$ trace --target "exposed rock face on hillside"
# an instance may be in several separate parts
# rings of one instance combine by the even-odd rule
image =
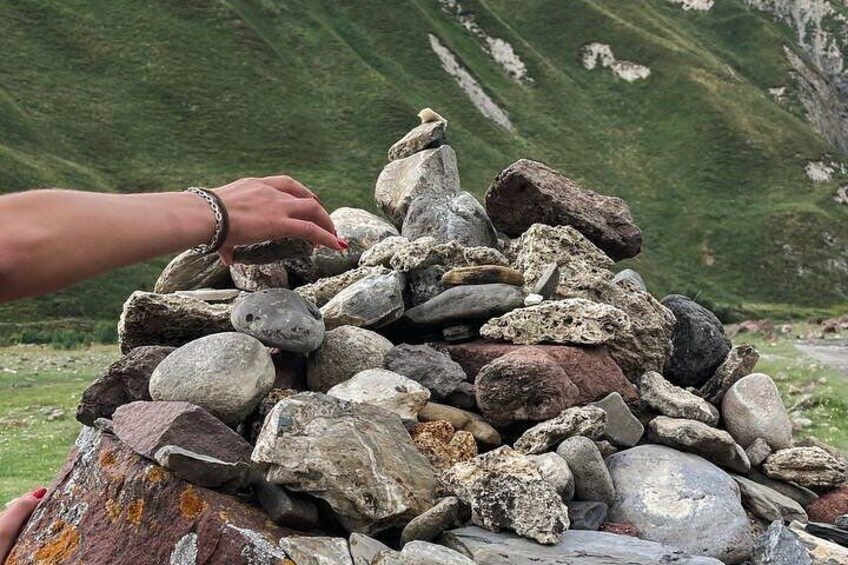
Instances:
[[[432,112],[396,146],[374,192],[390,222],[349,207],[333,215],[360,242],[354,254],[309,250],[294,262],[291,244],[270,243],[252,247],[246,255],[284,269],[286,276],[260,277],[263,285],[241,284],[254,289],[132,294],[121,321],[122,346],[130,352],[84,393],[77,417],[86,424],[62,471],[10,555],[9,565],[146,564],[413,565],[715,565],[820,563],[846,563],[845,496],[848,462],[828,445],[794,445],[789,418],[770,376],[753,372],[759,355],[748,345],[733,347],[713,313],[685,296],[669,295],[658,302],[635,271],[614,277],[615,260],[639,253],[641,234],[624,202],[577,186],[541,163],[528,198],[510,198],[498,184],[484,207],[466,192],[462,209],[473,211],[451,227],[508,225],[508,235],[469,241],[444,233],[442,203],[459,192],[458,170],[446,135],[447,121]],[[209,262],[182,260],[167,278],[193,287]],[[287,284],[295,270],[319,278],[291,289],[266,287],[274,280]],[[834,523],[807,525],[804,507]],[[437,154],[445,158],[431,167],[418,165]],[[418,222],[431,211],[436,221]]]

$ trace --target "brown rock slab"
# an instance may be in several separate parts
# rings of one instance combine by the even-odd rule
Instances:
[[[642,234],[634,222],[627,204],[617,197],[606,196],[587,189],[542,163],[521,158],[499,174],[486,191],[485,207],[496,228],[512,237],[518,236],[536,222],[553,226],[571,225],[615,260],[635,257],[641,249]]]
[[[292,565],[276,541],[292,532],[272,524],[261,510],[243,502],[238,498],[195,486],[179,479],[166,470],[137,455],[112,436],[89,428],[84,428],[47,496],[24,529],[7,561],[7,565],[39,564],[62,565],[78,564],[97,565],[160,563],[198,563]]]
[[[111,418],[115,409],[122,405],[138,400],[151,400],[148,388],[150,377],[156,367],[175,348],[160,346],[142,346],[132,350],[119,360],[108,367],[105,372],[84,391],[77,409],[76,419],[86,425],[91,426],[97,418]]]
[[[441,282],[446,286],[470,285],[499,283],[522,287],[525,283],[524,277],[521,272],[511,268],[499,265],[482,265],[478,266],[457,267],[450,270],[442,275]]]

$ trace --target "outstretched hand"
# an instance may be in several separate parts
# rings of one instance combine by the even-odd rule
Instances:
[[[224,246],[219,253],[225,264],[231,265],[233,261],[233,247],[240,245],[291,237],[306,240],[313,244],[341,251],[347,249],[348,244],[337,236],[332,220],[315,195],[299,182],[289,176],[282,175],[259,178],[244,178],[215,189],[227,209],[230,221],[230,232]]]
[[[45,488],[40,488],[30,493],[22,496],[12,501],[7,505],[6,510],[0,513],[0,563],[3,563],[14,545],[21,530],[41,500],[47,492]]]

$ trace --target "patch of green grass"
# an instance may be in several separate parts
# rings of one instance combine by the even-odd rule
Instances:
[[[116,346],[101,346],[72,350],[59,350],[42,346],[16,346],[0,348],[0,505],[39,485],[48,485],[61,467],[81,427],[74,417],[81,392],[119,355]]]

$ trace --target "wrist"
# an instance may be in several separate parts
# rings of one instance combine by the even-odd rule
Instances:
[[[194,194],[186,192],[174,192],[162,194],[169,199],[167,210],[175,239],[179,240],[181,249],[185,249],[208,243],[215,232],[215,218],[211,208],[205,201]]]

